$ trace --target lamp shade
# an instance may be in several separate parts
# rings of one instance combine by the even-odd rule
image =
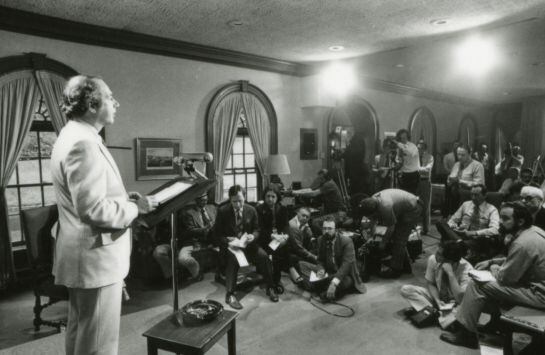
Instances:
[[[286,155],[282,154],[275,155],[271,155],[267,158],[267,162],[265,168],[265,175],[286,175],[291,173],[288,163]]]

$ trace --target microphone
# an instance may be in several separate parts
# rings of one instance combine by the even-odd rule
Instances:
[[[173,159],[175,164],[179,165],[183,165],[184,163],[193,162],[202,162],[207,163],[212,162],[214,156],[210,153],[206,152],[204,153],[182,153],[178,156]]]

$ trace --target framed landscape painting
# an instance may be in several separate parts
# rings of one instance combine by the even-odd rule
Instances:
[[[180,155],[182,151],[182,139],[154,138],[136,138],[136,180],[167,180],[179,176],[179,166],[174,164],[174,158]]]

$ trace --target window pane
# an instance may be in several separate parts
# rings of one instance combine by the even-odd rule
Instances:
[[[255,167],[255,156],[252,154],[251,154],[243,156],[245,157],[245,167],[247,168],[251,167]]]
[[[249,137],[245,137],[244,141],[245,149],[245,153],[247,154],[252,153],[253,155],[253,149],[251,143],[251,139],[250,141]]]
[[[29,132],[23,144],[22,152],[21,153],[20,160],[24,159],[33,158],[31,157],[37,158],[38,156],[37,132],[31,132],[33,131]]]
[[[51,152],[56,139],[56,134],[53,132],[40,132],[40,141],[41,157],[44,158],[48,158],[51,156]]]
[[[8,180],[8,185],[12,185],[17,183],[17,177],[15,169],[13,173],[11,176],[9,182]]]
[[[7,188],[5,194],[7,201],[8,215],[19,215],[19,205],[18,200],[17,189],[15,188]]]
[[[9,216],[8,223],[12,243],[15,242],[22,241],[22,237],[20,219],[19,215],[17,214],[18,215]]]
[[[223,186],[225,189],[229,189],[233,184],[234,186],[234,180],[233,175],[229,175],[231,174],[227,175],[224,175],[223,178]]]
[[[19,184],[27,184],[40,183],[39,160],[19,160],[18,164],[19,172]]]
[[[52,205],[56,203],[56,199],[54,191],[53,186],[44,186],[44,205]]]
[[[256,202],[257,200],[257,188],[249,188],[247,191],[247,201],[252,202]]]
[[[235,141],[233,147],[233,154],[242,154],[243,152],[243,139],[244,138],[236,136]]]
[[[45,183],[50,183],[52,182],[51,175],[50,166],[51,160],[49,159],[41,159],[42,171],[42,182]]]
[[[257,175],[255,174],[247,174],[247,179],[248,187],[256,187],[257,185]]]
[[[222,200],[224,201],[228,199],[228,189],[223,191],[223,196]]]
[[[246,187],[245,179],[245,175],[239,174],[240,175],[235,175],[235,184],[241,185],[242,187]]]
[[[243,162],[244,155],[233,155],[233,168],[242,168],[244,167]]]
[[[26,209],[43,206],[42,205],[41,187],[23,187],[19,190],[21,190],[21,208]]]

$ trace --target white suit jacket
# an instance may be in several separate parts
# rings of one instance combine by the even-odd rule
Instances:
[[[72,288],[94,288],[106,286],[123,280],[128,273],[131,244],[131,231],[129,227],[138,214],[136,203],[130,202],[116,164],[95,129],[87,123],[76,121],[69,121],[61,131],[53,149],[51,159],[51,172],[59,213],[59,224],[57,232],[53,270],[56,283]]]

